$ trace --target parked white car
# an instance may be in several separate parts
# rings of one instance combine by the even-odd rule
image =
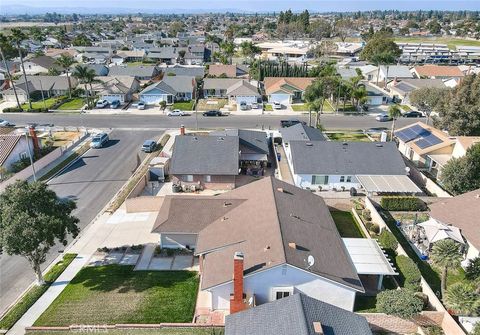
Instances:
[[[137,104],[137,108],[140,110],[144,110],[146,106],[146,105],[143,101],[139,101]]]
[[[178,109],[174,109],[176,110],[169,111],[167,114],[167,116],[184,116],[185,114],[184,112]]]
[[[4,120],[0,120],[0,127],[13,127],[16,125],[8,121]]]
[[[272,107],[277,110],[282,109],[282,104],[279,102],[273,102]]]
[[[104,108],[108,106],[109,104],[110,103],[106,100],[99,100],[98,102],[97,100],[96,107],[97,108]]]

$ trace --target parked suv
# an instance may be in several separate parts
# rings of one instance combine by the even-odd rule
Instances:
[[[108,106],[109,104],[110,103],[106,100],[99,100],[98,102],[97,100],[96,107],[97,108],[104,108]]]
[[[243,102],[240,102],[240,110],[244,111],[247,110],[248,110],[248,106],[246,102],[245,101],[241,101]]]
[[[109,140],[108,134],[104,133],[99,133],[101,134],[98,134],[93,137],[91,142],[90,145],[91,148],[100,148],[104,146]]]
[[[141,148],[141,151],[143,151],[147,153],[150,153],[154,151],[156,147],[157,143],[153,140],[146,140],[143,144]]]
[[[114,109],[118,108],[118,106],[119,108],[121,104],[119,100],[115,100],[111,102],[110,107]]]

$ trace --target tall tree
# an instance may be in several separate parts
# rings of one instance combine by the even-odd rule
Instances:
[[[464,77],[458,86],[451,90],[441,101],[444,102],[438,108],[440,118],[434,120],[434,124],[439,128],[448,130],[449,134],[453,136],[480,136],[480,75],[473,74]]]
[[[455,195],[460,194],[480,188],[480,144],[475,144],[467,150],[465,156],[458,158],[453,158],[448,161],[443,168],[439,177],[440,180],[443,186],[446,190]]]
[[[95,80],[95,71],[86,67],[87,66],[77,65],[74,69],[72,76],[76,78],[84,85],[87,104],[89,108],[93,108],[93,100],[92,100],[94,96],[92,86],[92,84]],[[89,93],[88,85],[90,85],[90,91]]]
[[[68,234],[75,238],[79,231],[78,225],[79,220],[71,214],[75,207],[75,203],[69,200],[62,200],[42,182],[29,183],[25,181],[19,181],[7,187],[0,197],[0,249],[10,255],[20,255],[27,259],[35,273],[39,285],[44,284],[41,268],[41,264],[45,261],[50,248],[59,242],[66,246]]]
[[[14,49],[6,36],[2,34],[0,34],[0,56],[2,60],[4,68],[5,68],[5,74],[11,85],[14,92],[15,98],[17,103],[17,107],[21,110],[22,109],[21,105],[19,101],[18,95],[15,84],[11,75],[9,67],[7,61],[6,57],[11,56],[9,57],[13,57],[14,51]]]
[[[478,316],[480,313],[480,294],[476,290],[475,284],[468,282],[458,282],[451,285],[446,292],[443,300],[446,306],[450,309],[454,311],[457,315],[470,316]]]
[[[334,29],[335,35],[339,37],[343,43],[346,39],[350,34],[352,30],[353,26],[352,20],[348,19],[341,19],[336,21],[334,25]]]
[[[25,71],[23,55],[21,47],[21,42],[26,39],[26,35],[19,29],[15,28],[12,28],[11,33],[12,31],[11,38],[12,42],[16,45],[18,52],[20,60],[25,83],[27,99],[29,104],[29,108],[31,111],[32,107],[32,103],[30,98],[29,83],[27,79],[26,71]]]
[[[441,283],[442,297],[444,297],[447,289],[447,285],[448,269],[454,269],[460,266],[460,263],[462,259],[462,256],[459,251],[460,247],[458,243],[450,239],[444,239],[434,243],[432,249],[430,256],[432,261],[434,265],[440,267],[442,271],[441,276]]]
[[[389,115],[392,119],[391,139],[393,141],[394,134],[395,128],[395,123],[396,119],[402,115],[400,107],[397,105],[391,105],[388,110],[388,113]]]
[[[69,88],[69,98],[73,97],[72,96],[72,89],[71,82],[69,74],[70,72],[70,68],[75,62],[74,58],[68,54],[61,54],[61,55],[56,61],[57,64],[62,67],[66,74],[67,79]]]
[[[425,113],[426,117],[426,123],[428,124],[432,112],[437,110],[437,107],[441,106],[441,102],[448,93],[449,89],[448,88],[426,87],[421,87],[423,88],[416,89],[410,94],[409,99],[410,103],[421,111]]]
[[[390,34],[383,32],[377,32],[368,41],[364,48],[360,54],[360,58],[378,66],[377,79],[377,86],[378,86],[380,66],[383,65],[388,65],[394,63],[398,58],[401,54],[401,50],[395,42]]]

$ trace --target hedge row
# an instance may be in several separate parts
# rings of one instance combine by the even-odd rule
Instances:
[[[385,196],[381,198],[380,203],[383,209],[390,211],[423,211],[427,210],[427,205],[420,199],[416,197],[412,196]]]
[[[411,289],[415,291],[420,291],[421,289],[420,285],[421,277],[421,273],[414,261],[408,257],[403,255],[398,255],[395,259],[398,269],[400,273],[400,279],[403,283],[403,287]]]
[[[378,237],[378,241],[383,248],[390,251],[391,253],[392,251],[395,253],[397,249],[398,245],[398,242],[395,236],[389,231],[385,229],[384,228]]]
[[[20,108],[16,107],[9,107],[11,108],[7,108],[3,109],[3,113],[19,113],[23,112],[34,113],[48,113],[50,109],[46,108],[39,108],[27,110],[24,110]]]

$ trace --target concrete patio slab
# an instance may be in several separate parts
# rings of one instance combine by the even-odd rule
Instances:
[[[150,260],[151,262],[157,244],[153,243],[148,243],[144,248],[139,260],[134,270],[137,271],[144,270],[148,270],[149,268]]]
[[[125,254],[121,261],[118,263],[121,265],[136,265],[139,259],[140,255],[138,254]]]
[[[124,253],[122,252],[111,252],[105,257],[104,262],[105,265],[114,264],[119,264],[122,259],[124,255]]]
[[[173,258],[167,257],[155,257],[151,259],[151,261],[148,270],[171,270],[172,266]]]
[[[193,256],[189,255],[179,255],[174,257],[173,262],[171,269],[174,270],[189,270],[192,268],[193,262]]]

